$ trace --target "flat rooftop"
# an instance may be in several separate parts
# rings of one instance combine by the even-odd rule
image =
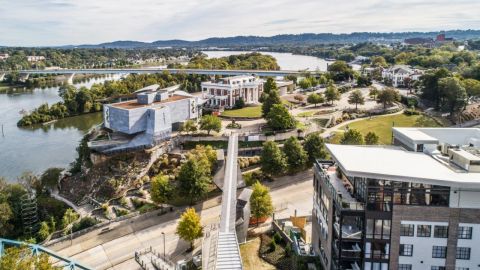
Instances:
[[[137,99],[128,101],[111,104],[112,107],[130,110],[128,109],[133,109],[145,107],[152,107],[164,104],[181,100],[190,98],[189,96],[179,95],[173,95],[168,98],[168,99],[155,102],[154,102],[150,104],[141,104],[136,100]]]
[[[443,143],[447,143],[453,145],[467,145],[471,143],[477,146],[480,146],[480,128],[416,128],[412,127],[408,128],[399,128],[393,127],[394,136],[398,134],[416,143],[436,144]]]
[[[382,179],[404,182],[419,182],[447,186],[467,188],[480,188],[480,173],[475,173],[463,171],[455,171],[440,162],[428,154],[408,151],[395,147],[378,147],[326,144],[327,150],[331,153],[332,157],[347,175],[352,176]]]

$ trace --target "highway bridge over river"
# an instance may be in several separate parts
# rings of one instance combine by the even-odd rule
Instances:
[[[254,75],[262,77],[275,77],[279,76],[282,77],[292,75],[300,75],[305,73],[305,71],[285,70],[232,70],[210,69],[185,69],[163,68],[108,68],[104,69],[48,69],[38,70],[34,69],[30,70],[20,70],[14,71],[20,74],[22,79],[24,80],[28,79],[30,75],[67,75],[67,78],[70,84],[75,74],[150,74],[167,72],[171,74],[184,74],[207,75],[235,76],[238,75]],[[13,71],[0,71],[0,81],[4,79],[5,75]]]

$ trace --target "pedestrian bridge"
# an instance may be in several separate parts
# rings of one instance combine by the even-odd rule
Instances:
[[[238,151],[238,134],[232,133],[229,138],[226,162],[225,163],[225,172],[222,199],[222,204],[219,230],[213,231],[208,242],[204,247],[202,256],[204,256],[202,268],[209,270],[239,270],[243,269],[237,237],[235,224],[236,218],[236,200],[238,165],[237,161]]]

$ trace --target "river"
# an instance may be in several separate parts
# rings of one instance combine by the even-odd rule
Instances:
[[[0,176],[7,177],[7,181],[13,181],[25,171],[30,171],[37,174],[51,167],[66,167],[76,158],[76,148],[84,134],[93,126],[102,122],[102,113],[94,113],[63,119],[49,125],[40,125],[30,128],[19,128],[16,124],[21,117],[20,110],[29,111],[46,102],[52,104],[62,100],[58,95],[59,86],[42,89],[38,88],[32,89],[11,89],[6,92],[0,92],[0,126],[3,125],[3,136],[0,129]],[[104,78],[91,79],[86,82],[75,84],[77,88],[81,86],[90,87],[95,83],[101,83],[107,80],[118,79],[121,75],[116,75]]]
[[[93,126],[101,123],[102,119],[101,113],[89,114],[63,119],[46,126],[38,126],[31,128],[20,128],[15,125],[21,117],[20,110],[29,111],[46,102],[52,104],[61,100],[58,94],[58,87],[51,88],[27,90],[23,89],[14,91],[0,92],[0,126],[3,124],[4,136],[0,133],[0,176],[6,177],[8,181],[13,181],[25,171],[29,171],[38,174],[51,167],[67,167],[76,158],[76,148],[83,135]],[[327,67],[327,61],[316,57],[309,56],[295,55],[288,53],[260,52],[275,57],[282,70],[301,70],[305,69],[325,71]],[[220,57],[235,54],[248,53],[240,51],[204,51],[210,57]],[[89,87],[95,83],[101,83],[108,79],[117,79],[121,76],[112,76],[108,78],[93,79],[85,83],[74,84],[78,87],[84,86]]]

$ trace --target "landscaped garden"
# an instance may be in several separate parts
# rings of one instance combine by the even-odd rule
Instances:
[[[391,144],[392,136],[392,127],[440,127],[441,125],[434,120],[434,119],[424,115],[414,115],[396,114],[398,115],[380,116],[369,119],[371,118],[364,119],[347,125],[342,128],[342,130],[346,130],[346,128],[358,130],[361,134],[365,136],[369,132],[375,132],[379,137],[379,144],[383,144],[386,145]],[[338,143],[340,139],[342,132],[337,132],[330,140],[331,143]]]

